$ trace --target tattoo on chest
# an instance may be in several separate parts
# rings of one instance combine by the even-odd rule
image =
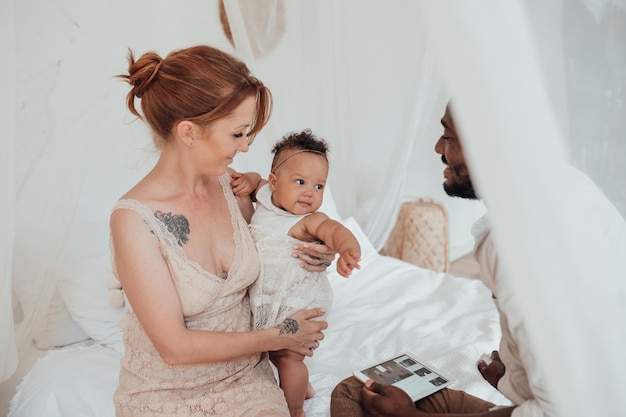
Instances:
[[[291,318],[286,318],[282,323],[276,326],[279,330],[279,335],[285,334],[286,333],[290,334],[294,334],[298,331],[299,327],[298,322],[295,320]]]
[[[176,238],[178,243],[181,247],[188,242],[188,236],[190,232],[190,226],[188,220],[182,215],[173,215],[170,213],[164,213],[160,211],[156,211],[154,214],[156,218],[165,224],[167,228]]]

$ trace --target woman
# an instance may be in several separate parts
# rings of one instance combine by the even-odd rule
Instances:
[[[148,124],[161,153],[155,167],[117,202],[110,219],[112,251],[115,270],[130,304],[124,335],[125,353],[114,399],[118,416],[206,416],[289,416],[284,397],[276,383],[265,352],[286,349],[309,356],[322,338],[326,323],[308,320],[324,314],[320,309],[307,310],[293,315],[276,327],[251,332],[251,314],[247,291],[259,273],[259,261],[247,224],[253,211],[250,196],[234,197],[228,166],[238,152],[246,152],[254,137],[267,122],[271,112],[271,93],[259,80],[251,76],[246,66],[228,54],[207,46],[196,46],[171,53],[164,59],[155,53],[146,53],[137,60],[130,52],[128,75],[119,75],[133,87],[126,98],[130,111]],[[318,257],[329,250],[324,246],[314,246]],[[141,99],[141,115],[135,106],[135,98]],[[305,269],[320,270],[320,266],[309,266]]]

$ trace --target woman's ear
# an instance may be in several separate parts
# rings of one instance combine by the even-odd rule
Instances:
[[[177,124],[175,129],[177,136],[185,145],[189,146],[193,146],[196,140],[195,135],[197,131],[197,126],[193,123],[187,120],[183,120]]]

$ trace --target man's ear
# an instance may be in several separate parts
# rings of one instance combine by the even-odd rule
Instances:
[[[268,176],[268,183],[271,191],[273,192],[275,189],[276,180],[277,180],[276,176],[274,173],[270,173]]]
[[[197,126],[193,123],[187,120],[183,120],[177,124],[175,129],[177,138],[181,140],[185,145],[189,146],[193,146],[196,140],[195,135],[197,131]]]

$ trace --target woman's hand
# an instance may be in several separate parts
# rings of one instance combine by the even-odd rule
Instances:
[[[411,398],[402,390],[391,385],[383,385],[372,380],[368,380],[362,389],[361,394],[363,408],[365,416],[372,417],[401,417],[418,416],[419,414]]]
[[[303,244],[298,244],[294,245],[294,249],[292,256],[301,260],[303,262],[299,265],[304,269],[311,272],[323,272],[331,265],[337,253],[324,244],[312,243],[305,243]]]
[[[279,337],[284,338],[281,349],[287,349],[305,356],[312,356],[314,351],[319,345],[319,341],[324,338],[323,330],[327,328],[327,321],[312,321],[312,319],[322,316],[324,314],[324,310],[320,308],[299,311],[286,319],[276,327],[279,331]]]

